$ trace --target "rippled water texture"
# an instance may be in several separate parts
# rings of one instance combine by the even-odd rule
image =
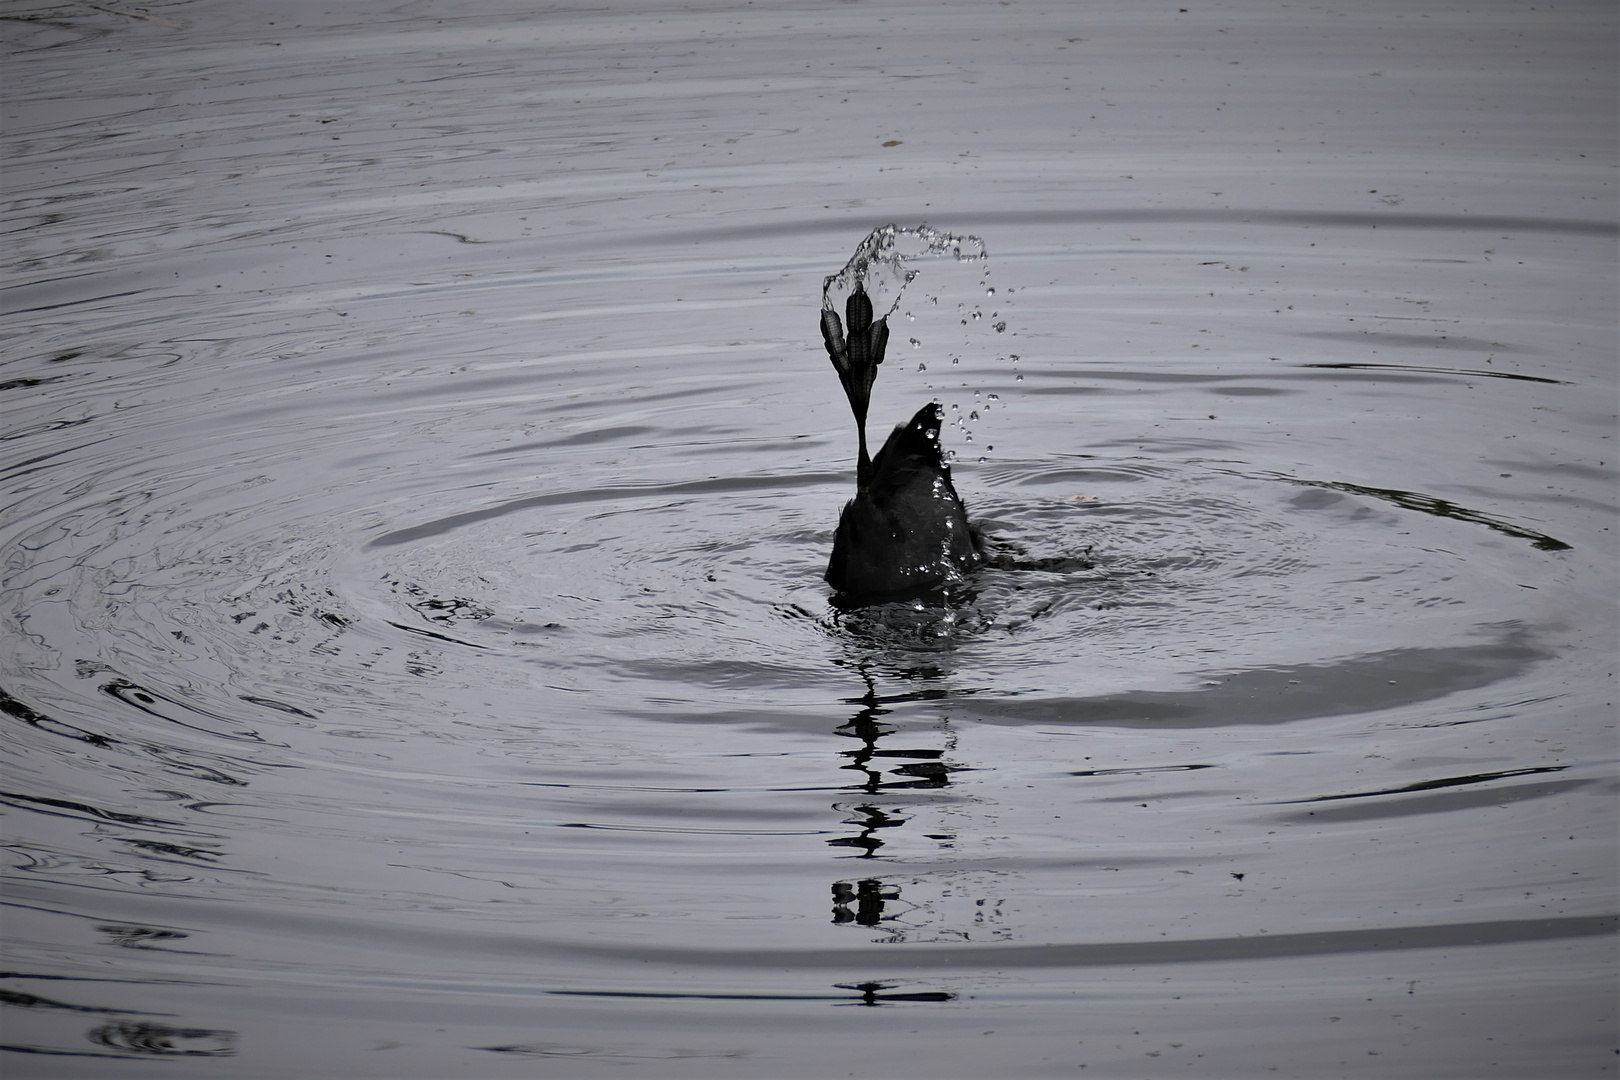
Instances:
[[[95,1077],[1580,1076],[1616,1069],[1615,27],[1613,5],[1362,4],[1339,10],[1263,4],[806,3],[630,4],[18,4],[5,7],[5,322],[0,387],[6,1075]],[[822,281],[886,222],[982,237],[984,260],[924,262],[899,303],[871,414],[874,438],[937,396],[961,491],[992,560],[950,604],[839,610],[821,579],[839,509],[853,491],[854,428],[816,329]]]

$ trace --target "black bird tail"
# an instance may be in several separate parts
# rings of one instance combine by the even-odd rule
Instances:
[[[841,594],[871,598],[915,594],[962,577],[983,562],[977,541],[944,459],[939,439],[944,412],[932,401],[921,408],[908,423],[895,428],[871,464],[868,480],[841,514],[825,579]]]

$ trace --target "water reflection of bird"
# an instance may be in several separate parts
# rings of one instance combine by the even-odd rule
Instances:
[[[864,426],[877,367],[883,362],[888,333],[886,318],[873,319],[873,305],[859,281],[846,301],[847,336],[835,310],[823,309],[820,324],[826,347],[847,395],[857,426],[859,445],[856,497],[843,508],[825,578],[841,595],[872,599],[913,595],[935,589],[958,579],[981,563],[982,556],[941,451],[939,437],[943,411],[934,401],[921,408],[907,424],[896,426],[874,459],[868,455]]]

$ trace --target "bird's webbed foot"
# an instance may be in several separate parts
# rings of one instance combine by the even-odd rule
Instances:
[[[821,329],[828,354],[839,375],[857,417],[863,420],[878,366],[883,362],[888,336],[886,317],[873,318],[873,306],[863,287],[858,282],[846,302],[845,322],[841,322],[836,311],[824,308],[821,314]],[[847,338],[844,330],[846,321],[848,329]]]

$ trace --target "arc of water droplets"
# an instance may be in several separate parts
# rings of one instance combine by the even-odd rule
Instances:
[[[883,317],[893,314],[907,285],[916,277],[918,271],[907,264],[922,259],[950,257],[959,262],[981,262],[988,258],[983,240],[973,235],[960,236],[933,229],[925,223],[905,228],[892,223],[872,230],[860,244],[842,270],[824,278],[823,308],[843,316],[846,300],[859,282],[872,302],[874,312],[881,312]]]
[[[825,278],[823,286],[823,308],[842,317],[847,299],[859,282],[873,304],[874,313],[881,312],[885,318],[897,311],[903,291],[915,278],[919,271],[908,264],[918,260],[949,257],[958,262],[987,262],[988,256],[984,241],[975,235],[961,236],[937,230],[924,223],[905,228],[892,223],[873,229],[858,246],[842,270]],[[974,441],[965,421],[958,411],[956,422],[967,444]],[[946,460],[956,460],[955,450],[945,450]],[[994,324],[997,333],[1005,332],[1005,321]],[[921,342],[913,336],[908,343],[919,349]],[[971,317],[977,321],[982,313],[976,308]],[[993,298],[996,290],[989,288],[985,294]],[[926,363],[918,363],[918,371],[926,370]],[[960,359],[952,355],[953,365]],[[980,419],[975,410],[973,420]]]

